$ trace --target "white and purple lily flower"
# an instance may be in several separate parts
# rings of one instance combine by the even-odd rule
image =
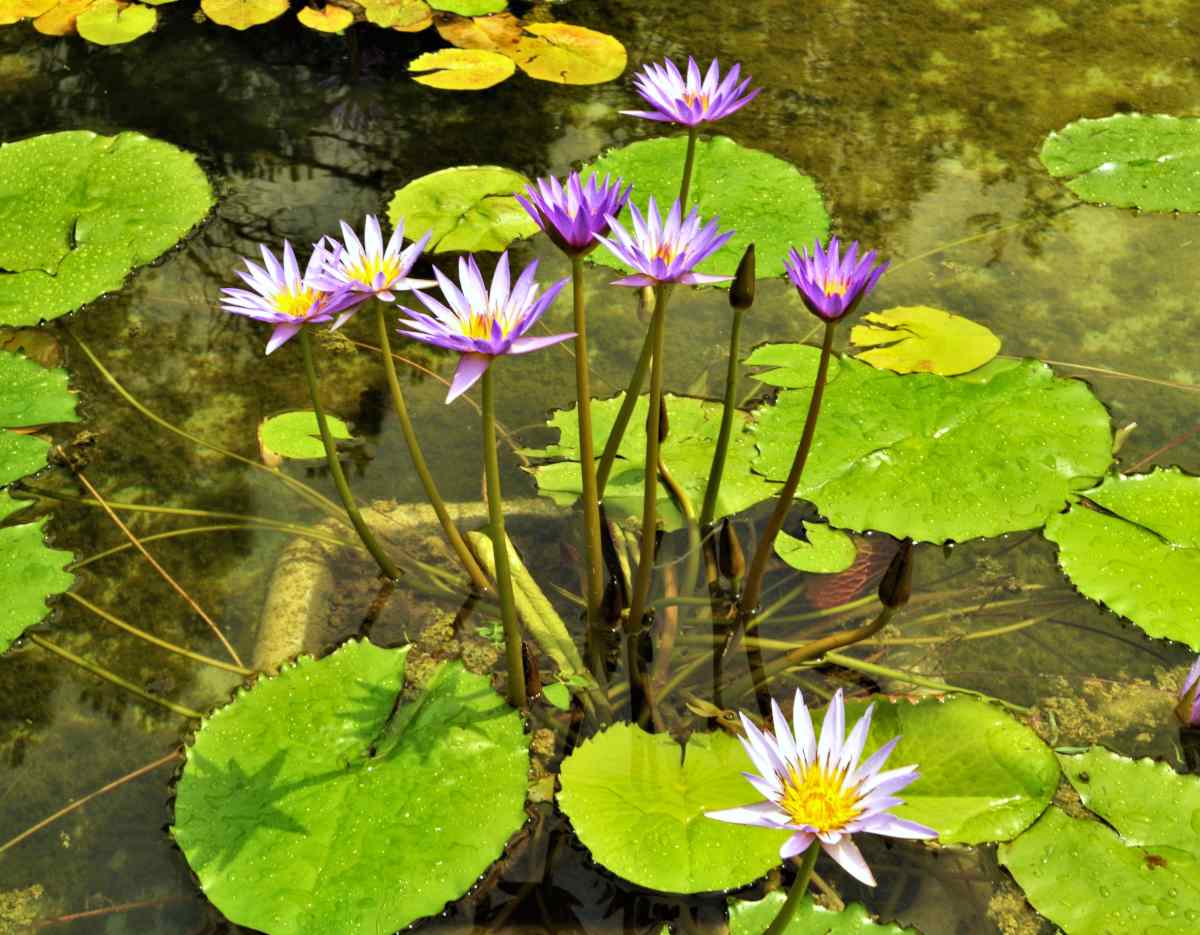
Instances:
[[[875,266],[876,252],[872,251],[858,259],[858,241],[852,242],[844,257],[840,255],[840,243],[834,236],[825,251],[817,240],[811,254],[806,246],[801,254],[791,247],[785,262],[788,278],[796,288],[809,311],[825,321],[837,321],[852,312],[865,295],[872,290],[889,265],[887,261]]]
[[[611,238],[595,234],[596,240],[603,244],[620,260],[637,271],[634,275],[614,281],[613,285],[636,286],[652,286],[664,283],[679,283],[691,285],[728,281],[733,277],[695,273],[693,268],[723,246],[734,235],[734,231],[718,232],[718,219],[714,218],[703,228],[696,208],[682,221],[680,202],[676,198],[665,221],[661,220],[655,199],[651,195],[645,217],[640,213],[635,205],[630,204],[633,233],[628,233],[611,213],[606,219],[611,229]]]
[[[819,742],[815,736],[810,714],[798,689],[794,699],[792,727],[777,702],[772,701],[774,735],[760,730],[744,715],[740,717],[746,735],[740,740],[759,773],[742,773],[767,801],[736,808],[706,812],[707,817],[733,823],[795,832],[781,847],[780,854],[784,860],[801,854],[816,843],[851,875],[867,885],[875,885],[874,876],[850,836],[862,832],[909,839],[936,839],[937,832],[923,825],[890,815],[887,810],[903,803],[894,794],[919,777],[915,765],[882,771],[884,763],[901,738],[891,739],[860,764],[871,723],[873,705],[868,708],[846,737],[844,702],[839,689],[826,711]]]
[[[562,251],[570,255],[582,256],[598,246],[593,235],[607,233],[610,227],[607,217],[617,215],[627,202],[631,188],[619,178],[612,180],[607,174],[602,181],[593,173],[584,184],[577,172],[571,172],[563,185],[555,178],[539,179],[522,193],[515,194],[516,199],[531,217]]]
[[[515,283],[511,284],[508,255],[506,251],[499,259],[489,289],[473,256],[459,259],[459,286],[434,267],[434,273],[447,305],[417,289],[412,292],[427,309],[429,315],[401,306],[410,319],[400,333],[428,344],[456,351],[462,355],[446,400],[450,403],[478,381],[496,357],[509,354],[523,354],[574,338],[575,332],[533,337],[526,335],[569,280],[565,278],[553,284],[540,296],[536,277],[537,261],[530,262]]]
[[[1193,663],[1179,692],[1179,702],[1175,710],[1180,721],[1188,727],[1200,727],[1200,656]]]
[[[644,111],[622,111],[622,113],[655,121],[676,123],[690,128],[702,123],[717,121],[746,105],[758,95],[762,88],[747,91],[751,77],[740,80],[740,64],[735,63],[722,80],[718,59],[714,59],[703,77],[694,58],[689,57],[686,78],[669,58],[661,64],[649,63],[633,79],[637,92],[653,109]]]
[[[385,246],[378,218],[367,214],[362,240],[347,222],[341,221],[342,243],[326,237],[325,263],[313,280],[318,287],[330,291],[349,289],[362,294],[364,299],[373,296],[385,302],[393,302],[397,291],[434,287],[435,281],[411,278],[408,274],[424,250],[433,232],[428,230],[420,240],[402,250],[404,222],[397,224]],[[340,321],[334,327],[338,327],[344,322]]]
[[[347,289],[325,290],[314,284],[314,279],[327,260],[324,245],[317,244],[302,276],[292,244],[284,240],[282,262],[264,245],[260,245],[263,266],[245,258],[246,270],[236,273],[253,291],[237,288],[222,288],[221,307],[223,311],[275,324],[265,352],[271,353],[295,335],[304,324],[326,322],[339,315],[343,321],[354,307],[366,297]]]

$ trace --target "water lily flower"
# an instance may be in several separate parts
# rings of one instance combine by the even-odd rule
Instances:
[[[626,186],[622,191],[623,179],[610,180],[607,174],[601,182],[594,173],[584,184],[577,172],[571,172],[564,185],[554,178],[539,179],[522,194],[515,194],[516,199],[539,226],[564,253],[583,256],[597,245],[593,235],[607,233],[609,228],[608,216],[618,214],[628,200],[631,186]]]
[[[859,763],[869,733],[873,705],[868,708],[846,737],[844,702],[839,689],[826,711],[819,741],[815,738],[810,714],[797,689],[791,728],[777,702],[772,702],[774,735],[760,730],[744,715],[739,715],[746,735],[740,740],[759,773],[742,773],[767,801],[736,808],[707,812],[706,816],[731,823],[795,831],[781,847],[780,856],[786,860],[805,851],[816,842],[851,875],[867,885],[876,885],[873,875],[850,836],[862,832],[912,839],[932,839],[938,835],[932,828],[888,814],[888,809],[903,803],[893,795],[919,777],[915,765],[882,771],[884,763],[901,738],[890,739],[864,762]]]
[[[628,233],[611,213],[606,219],[611,229],[611,238],[596,234],[595,239],[606,246],[618,259],[637,270],[636,274],[614,281],[613,285],[636,286],[655,286],[663,283],[702,284],[731,280],[731,276],[710,275],[693,272],[693,268],[723,246],[734,235],[734,230],[718,233],[718,219],[714,218],[702,229],[698,211],[695,207],[681,222],[682,209],[678,198],[673,204],[665,221],[661,220],[655,198],[651,195],[645,217],[630,203],[633,234]]]
[[[837,321],[852,312],[865,295],[870,292],[890,264],[886,261],[874,267],[877,252],[871,251],[858,260],[859,243],[853,241],[843,258],[840,253],[840,242],[834,236],[825,251],[816,240],[812,254],[806,248],[800,253],[791,248],[785,261],[785,265],[789,279],[796,288],[809,311],[826,321]]]
[[[339,315],[335,328],[352,314],[352,309],[366,297],[347,289],[325,290],[314,284],[314,280],[326,261],[325,246],[317,244],[302,276],[293,246],[285,239],[282,264],[265,245],[260,245],[263,267],[245,258],[246,270],[236,273],[253,291],[237,288],[222,288],[221,308],[226,312],[276,324],[265,350],[268,355],[291,338],[306,324],[326,322]]]
[[[653,109],[645,111],[621,111],[625,114],[661,122],[671,122],[691,128],[703,123],[716,121],[740,109],[756,97],[761,90],[757,88],[747,93],[750,77],[740,81],[740,64],[735,64],[722,80],[718,60],[714,59],[703,78],[695,59],[689,56],[686,80],[672,60],[667,59],[661,64],[647,64],[634,80],[636,91]]]
[[[507,250],[499,259],[489,289],[473,256],[459,259],[459,287],[435,267],[434,273],[448,306],[419,290],[412,291],[430,314],[403,307],[410,319],[400,333],[428,344],[457,351],[462,355],[446,400],[451,402],[478,381],[496,357],[508,354],[523,354],[573,338],[575,333],[530,337],[525,335],[555,299],[569,279],[559,280],[538,297],[539,284],[535,280],[537,261],[530,262],[515,284],[511,284]]]
[[[385,302],[394,302],[396,291],[433,287],[436,283],[431,280],[409,278],[409,273],[430,239],[432,231],[427,231],[423,237],[402,251],[404,222],[397,224],[385,246],[377,216],[367,214],[362,241],[348,223],[341,221],[342,243],[327,237],[324,265],[314,279],[314,284],[328,291],[335,291],[348,288],[367,298],[374,296]]]
[[[1188,727],[1200,727],[1200,657],[1198,657],[1189,670],[1179,693],[1179,702],[1175,710],[1180,721]]]

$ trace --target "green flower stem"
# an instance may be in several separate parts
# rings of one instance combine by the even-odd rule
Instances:
[[[33,643],[90,672],[100,678],[128,691],[142,699],[161,706],[183,717],[199,720],[204,716],[199,712],[150,693],[131,682],[100,666],[85,659],[47,640],[35,633],[26,633],[25,637]]]
[[[811,448],[828,372],[837,322],[826,321],[819,365],[801,438],[789,473],[763,535],[759,542],[750,565],[739,604],[739,620],[748,621],[758,606],[764,574],[776,540],[792,504]],[[745,623],[737,628],[744,631]]]
[[[687,203],[694,167],[696,147],[698,135],[698,126],[693,126],[688,128],[688,141],[680,189],[679,199],[681,208],[681,216],[687,216]]]
[[[709,535],[714,516],[726,460],[736,404],[740,334],[745,310],[735,309],[731,328],[722,419],[710,469],[698,524],[705,535]]]
[[[602,499],[619,447],[646,378],[646,373],[650,367],[653,350],[653,331],[648,329],[637,361],[623,399],[603,450],[597,470],[597,496]]]
[[[630,604],[627,628],[629,635],[640,631],[650,589],[655,554],[657,517],[656,513],[658,477],[660,408],[662,401],[663,363],[667,290],[663,284],[656,287],[656,302],[650,329],[653,343],[647,424],[642,522],[640,556]]]
[[[582,501],[586,563],[586,603],[589,629],[597,628],[605,578],[601,550],[599,504],[591,413],[591,398],[586,322],[586,312],[582,256],[577,253],[572,256],[572,274],[575,341],[575,367],[580,448],[580,465],[582,481]]]
[[[785,902],[774,919],[763,935],[782,935],[787,929],[796,911],[804,900],[820,849],[819,844],[815,839],[803,853],[800,866]]]
[[[382,302],[375,303],[378,336],[385,366],[386,376],[395,412],[398,418],[412,462],[428,500],[440,523],[452,549],[470,578],[474,588],[482,594],[490,590],[491,584],[467,546],[449,514],[424,457],[411,419],[396,371],[391,351],[390,338]]]
[[[505,528],[495,429],[495,411],[493,369],[490,365],[482,374],[482,409],[483,451],[491,537],[493,543],[497,588],[499,592],[502,622],[505,635],[508,682],[508,698],[513,707],[523,710],[527,705],[523,660],[521,629],[517,618]]]
[[[301,328],[298,336],[303,355],[305,373],[316,418],[326,453],[327,461],[335,484],[343,504],[346,514],[363,544],[375,560],[384,575],[394,580],[399,577],[400,572],[364,521],[354,499],[340,464],[334,441],[329,429],[320,401],[318,384],[311,345],[307,329]]]

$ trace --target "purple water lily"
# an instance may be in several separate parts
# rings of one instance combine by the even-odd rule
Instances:
[[[1190,727],[1200,727],[1200,657],[1198,657],[1191,667],[1179,692],[1179,702],[1175,710],[1180,721]]]
[[[701,284],[730,280],[731,276],[710,275],[693,272],[693,268],[723,246],[733,236],[734,230],[718,233],[718,219],[714,218],[702,228],[697,208],[681,221],[681,207],[678,199],[674,202],[665,221],[661,220],[655,199],[651,195],[645,217],[630,203],[633,234],[629,234],[611,213],[606,219],[611,229],[611,238],[595,234],[595,239],[606,246],[618,259],[637,270],[637,274],[614,281],[614,285],[637,286],[651,286],[663,283]]]
[[[839,240],[835,237],[830,240],[828,249],[823,250],[819,241],[815,241],[812,255],[806,247],[800,254],[793,248],[789,250],[785,265],[789,279],[796,288],[809,311],[826,321],[837,321],[853,311],[865,295],[872,290],[889,265],[887,261],[873,267],[877,252],[871,251],[858,260],[859,243],[853,241],[843,258],[840,254]]]
[[[446,400],[450,403],[474,384],[498,355],[526,353],[573,338],[574,332],[545,336],[529,337],[525,336],[569,280],[565,278],[553,284],[539,297],[536,279],[537,260],[526,266],[515,284],[511,284],[508,255],[506,251],[498,261],[489,290],[473,256],[459,260],[459,287],[435,267],[434,273],[448,306],[417,289],[413,292],[430,314],[403,307],[410,319],[401,333],[428,344],[456,351],[462,355]]]
[[[718,60],[714,59],[703,78],[695,59],[689,56],[686,79],[671,60],[667,59],[661,64],[649,63],[636,75],[634,82],[637,93],[654,109],[645,111],[622,111],[622,113],[655,121],[676,123],[690,128],[702,123],[716,121],[740,109],[758,95],[760,88],[747,92],[751,77],[740,80],[740,64],[735,64],[722,80]]]
[[[420,240],[403,249],[403,222],[397,224],[385,246],[378,218],[369,214],[365,221],[363,239],[359,239],[352,227],[344,221],[339,222],[343,236],[342,243],[327,237],[324,265],[312,280],[317,287],[330,291],[349,289],[362,294],[363,298],[374,296],[386,302],[394,302],[396,291],[433,287],[436,283],[431,280],[409,278],[409,273],[430,239],[432,231],[428,231]]]
[[[873,705],[868,708],[846,737],[844,703],[839,689],[826,711],[819,741],[815,738],[810,714],[798,689],[793,706],[793,727],[789,724],[777,702],[772,702],[774,735],[759,730],[745,715],[740,715],[745,734],[740,740],[759,773],[742,773],[767,801],[741,807],[704,813],[712,819],[779,830],[788,829],[795,831],[781,847],[780,856],[786,860],[805,851],[816,842],[851,875],[867,885],[876,885],[872,872],[849,836],[861,832],[911,839],[936,839],[937,832],[923,825],[895,817],[886,810],[903,803],[893,795],[919,777],[915,765],[880,771],[900,738],[890,739],[863,763],[859,763],[869,733]]]
[[[607,233],[609,228],[608,216],[618,214],[629,198],[630,185],[622,189],[623,179],[610,180],[607,174],[601,182],[594,173],[584,184],[577,172],[571,172],[564,185],[554,178],[541,179],[528,187],[524,194],[515,194],[516,199],[531,217],[563,252],[579,256],[591,251],[597,245],[593,235]]]
[[[353,313],[353,308],[365,298],[348,289],[326,290],[314,285],[314,279],[327,260],[324,245],[317,244],[302,276],[291,242],[284,240],[282,264],[264,244],[260,246],[264,266],[245,258],[246,271],[237,271],[237,275],[254,291],[237,288],[222,288],[221,307],[225,312],[276,324],[265,350],[268,355],[291,338],[306,324],[326,322],[338,316],[334,328],[339,326]]]

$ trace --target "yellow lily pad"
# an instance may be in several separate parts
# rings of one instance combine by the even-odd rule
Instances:
[[[0,24],[11,24],[23,19],[39,17],[53,7],[58,0],[0,0]]]
[[[135,40],[153,29],[157,21],[157,13],[152,9],[143,5],[123,3],[118,0],[96,0],[87,10],[77,16],[76,29],[81,37],[95,44],[104,45],[122,44]]]
[[[63,0],[33,21],[34,30],[45,35],[62,36],[74,33],[78,16],[89,8],[94,0]]]
[[[289,6],[288,0],[202,0],[201,9],[206,16],[215,23],[239,30],[244,30],[270,21],[280,16],[288,10]]]
[[[362,4],[368,21],[379,26],[405,32],[418,32],[427,28],[433,23],[433,14],[429,5],[423,0],[366,0]]]
[[[354,16],[349,10],[328,3],[322,10],[307,6],[296,15],[300,23],[313,30],[328,33],[340,33],[354,23]]]
[[[560,23],[538,23],[525,26],[526,35],[517,43],[511,54],[518,66],[533,78],[557,83],[582,85],[603,83],[615,79],[624,71],[627,61],[626,48],[613,36],[583,27]]]
[[[439,14],[435,21],[437,32],[452,45],[461,49],[475,49],[501,52],[506,54],[514,49],[523,36],[522,23],[511,13],[504,12],[488,16],[466,17],[445,13]]]
[[[516,69],[512,60],[496,52],[472,49],[444,49],[430,53],[426,53],[413,60],[408,67],[409,72],[427,72],[413,75],[413,80],[431,87],[450,90],[479,90],[494,86],[510,77]]]
[[[994,358],[1000,349],[1000,339],[985,326],[943,310],[922,306],[892,308],[878,313],[867,314],[863,319],[871,324],[856,325],[851,331],[850,341],[854,346],[872,348],[859,354],[858,358],[874,367],[901,373],[932,373],[946,376],[960,374],[976,369]]]

